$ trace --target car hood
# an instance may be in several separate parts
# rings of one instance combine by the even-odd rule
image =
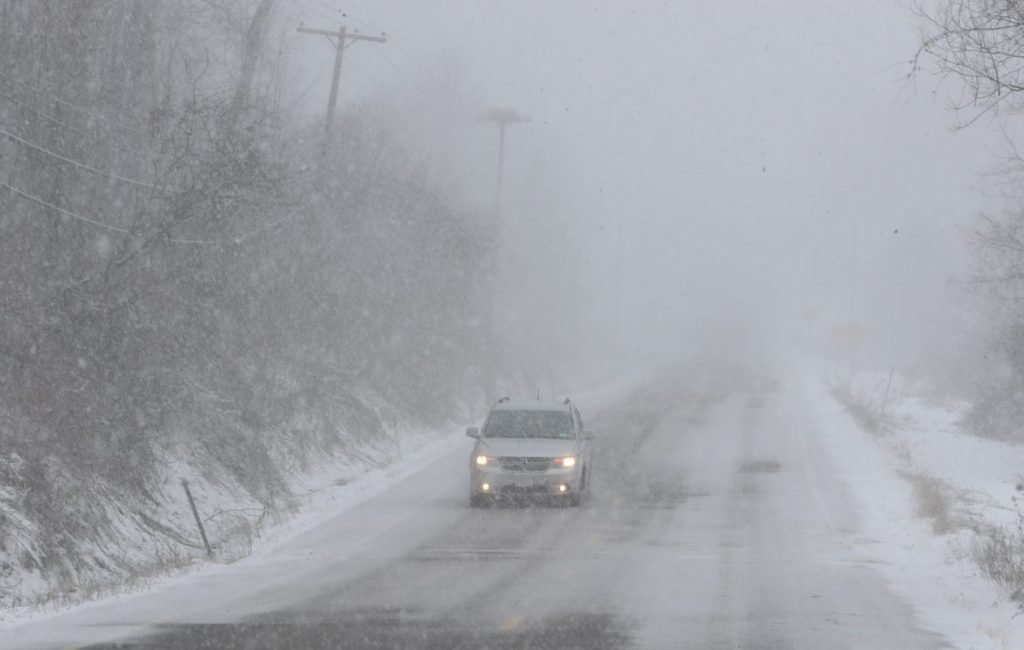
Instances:
[[[579,452],[578,441],[561,439],[523,438],[484,438],[479,441],[478,451],[484,454],[498,457],[503,456],[526,457],[557,457],[573,455]]]

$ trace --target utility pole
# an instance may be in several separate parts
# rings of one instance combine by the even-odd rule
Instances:
[[[505,139],[506,125],[518,123],[525,123],[531,121],[528,116],[522,115],[511,109],[504,109],[492,108],[480,119],[484,121],[491,122],[497,125],[499,132],[499,143],[497,173],[495,192],[495,216],[500,225],[501,213],[501,203],[503,180],[503,174]]]
[[[327,30],[313,29],[300,26],[297,31],[301,33],[326,36],[335,48],[335,58],[332,83],[325,123],[325,132],[329,135],[332,131],[343,59],[343,51],[356,41],[366,41],[380,43],[387,42],[386,34],[382,33],[378,36],[369,36],[361,34],[356,30],[351,33],[347,32],[346,26],[341,26],[336,32]]]
[[[498,264],[501,255],[502,223],[501,206],[506,128],[510,124],[530,122],[530,118],[511,109],[490,108],[480,119],[484,121],[493,123],[498,127],[499,142],[494,204],[494,242],[498,249],[494,264],[490,270],[490,282],[492,290],[496,286],[500,272]],[[500,361],[495,353],[498,347],[490,344],[485,352],[486,376],[486,389],[490,396],[496,395],[497,380]],[[493,291],[484,316],[485,320],[485,328],[492,338],[497,338],[497,330],[495,314],[495,297],[497,291]]]

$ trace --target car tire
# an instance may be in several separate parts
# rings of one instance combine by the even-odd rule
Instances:
[[[582,504],[588,488],[589,474],[586,467],[584,467],[580,477],[579,490],[567,496],[567,500],[570,507],[578,507]]]
[[[481,508],[485,507],[489,505],[489,500],[487,496],[475,493],[470,495],[469,501],[470,507],[475,508]]]
[[[587,490],[588,476],[587,469],[584,467],[580,477],[579,488],[578,490],[566,496],[566,502],[569,507],[579,507],[582,503]]]

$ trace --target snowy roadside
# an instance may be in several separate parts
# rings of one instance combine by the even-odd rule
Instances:
[[[208,576],[227,569],[258,561],[271,553],[283,543],[365,501],[464,443],[463,433],[451,431],[452,426],[444,431],[415,430],[401,434],[401,452],[398,459],[392,461],[367,455],[357,459],[336,455],[325,459],[305,472],[293,474],[289,486],[302,502],[296,512],[280,514],[277,519],[263,524],[242,557],[233,562],[216,559],[209,561],[195,561],[150,577],[134,580],[119,587],[104,590],[95,597],[68,604],[51,601],[47,604],[0,608],[0,630],[30,621],[34,621],[98,604],[130,599],[141,593],[175,587],[201,576]],[[196,490],[196,499],[206,510],[231,507],[231,494],[201,485]]]
[[[318,527],[377,495],[443,457],[469,445],[462,427],[475,422],[452,423],[442,431],[407,430],[379,443],[378,448],[368,447],[325,458],[301,471],[296,470],[289,477],[289,491],[298,498],[297,508],[267,518],[254,534],[249,545],[233,543],[231,547],[220,550],[213,561],[197,559],[146,578],[138,579],[70,603],[51,601],[47,604],[0,608],[0,631],[30,621],[40,621],[77,610],[130,600],[144,593],[169,591],[224,572],[244,571],[249,564],[257,572],[259,564],[272,557],[277,549],[299,536]],[[206,480],[188,464],[180,464],[170,471],[166,490],[181,491],[176,477],[188,477],[203,516],[249,505],[227,486]],[[596,413],[606,405],[622,399],[651,381],[654,370],[640,369],[618,376],[612,381],[571,394],[587,413]],[[192,523],[186,506],[175,524],[183,517]]]
[[[978,523],[1005,527],[1015,520],[1012,498],[1024,464],[1024,448],[965,434],[956,427],[964,406],[908,396],[889,400],[882,426],[875,430],[858,423],[854,413],[834,395],[821,373],[808,373],[802,383],[810,418],[818,424],[825,446],[848,487],[860,513],[866,538],[854,542],[858,552],[884,575],[894,590],[912,604],[922,624],[942,634],[958,648],[1024,648],[1024,619],[1010,596],[983,574],[972,555],[978,541]],[[849,393],[861,399],[886,384],[885,378],[863,375],[855,379]],[[868,403],[877,409],[881,403],[881,395]]]

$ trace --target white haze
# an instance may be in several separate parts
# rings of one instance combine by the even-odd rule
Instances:
[[[718,0],[617,2],[524,0],[304,0],[293,5],[290,20],[389,33],[387,45],[358,43],[346,52],[341,105],[370,107],[390,116],[430,169],[480,211],[491,210],[497,141],[495,128],[477,119],[489,106],[510,107],[532,116],[532,123],[510,127],[506,163],[501,328],[532,367],[565,374],[584,367],[606,371],[687,354],[699,347],[719,353],[763,357],[805,348],[850,362],[840,334],[855,325],[864,335],[852,362],[864,367],[913,366],[955,344],[964,322],[962,281],[970,264],[958,230],[984,206],[977,179],[998,152],[998,140],[980,129],[954,133],[944,99],[927,75],[908,85],[909,60],[918,43],[911,14],[897,2],[832,0],[722,3]],[[334,52],[326,42],[306,36],[293,50],[294,94],[312,116],[323,112]]]

